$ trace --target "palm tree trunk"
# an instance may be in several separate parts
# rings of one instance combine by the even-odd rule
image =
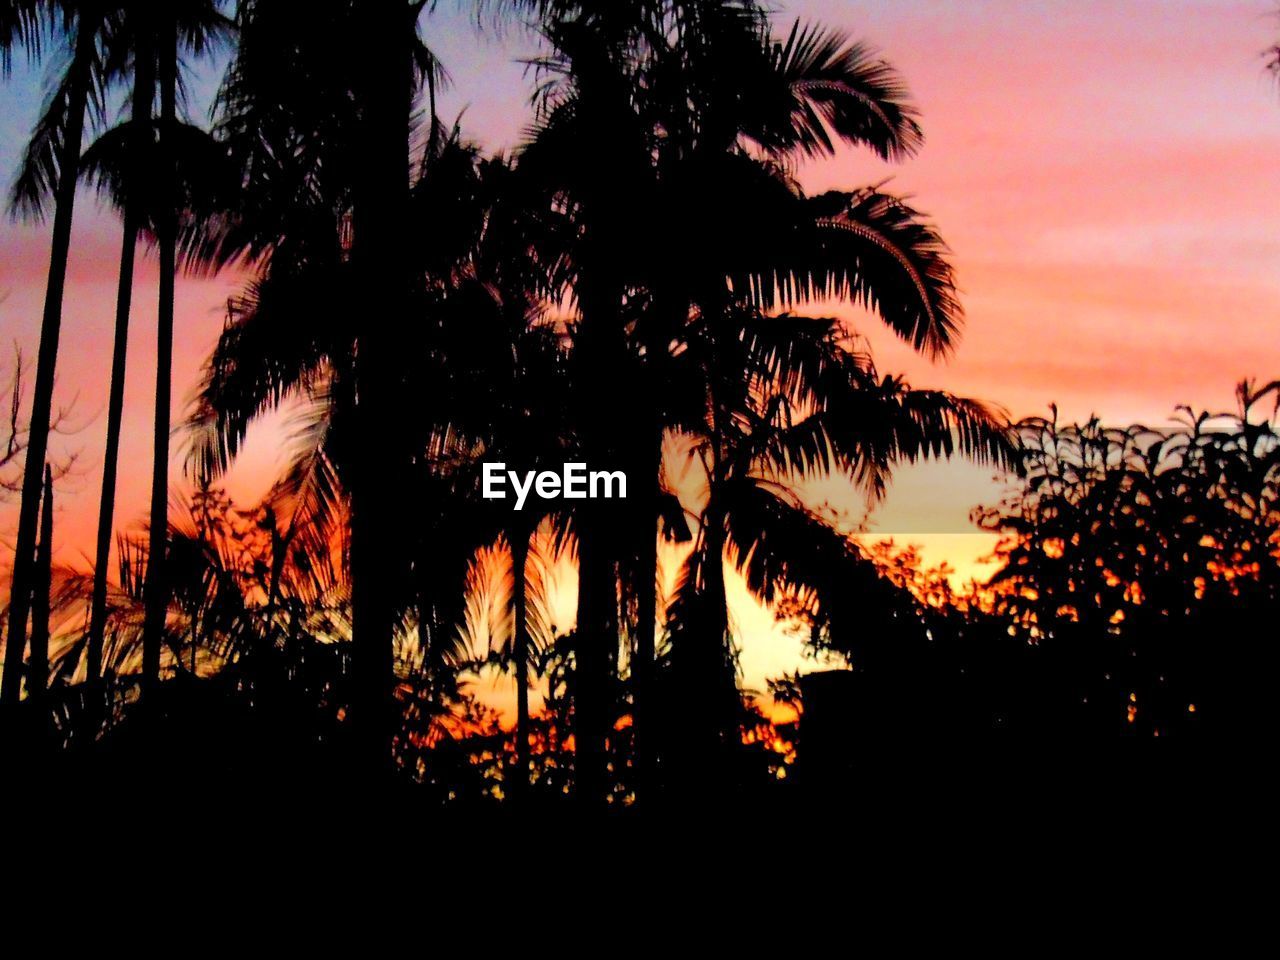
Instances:
[[[681,708],[685,734],[673,748],[679,755],[674,765],[673,778],[689,800],[708,795],[710,790],[723,785],[725,737],[731,734],[737,695],[736,677],[732,676],[729,652],[730,639],[724,573],[724,555],[726,543],[725,515],[720,492],[727,479],[725,420],[728,415],[721,394],[722,377],[729,375],[718,366],[719,353],[713,332],[709,354],[707,397],[711,418],[711,470],[708,501],[701,518],[700,566],[696,602],[695,627],[684,640],[688,647],[682,652]],[[702,306],[703,315],[716,316],[723,300],[714,295]]]
[[[408,277],[401,243],[407,234],[403,220],[408,204],[408,159],[407,134],[410,100],[408,33],[403,6],[383,0],[364,0],[359,6],[360,37],[356,38],[357,90],[365,125],[364,147],[355,198],[353,261],[358,269],[364,300],[371,312],[358,337],[356,359],[358,437],[365,448],[356,452],[352,483],[351,554],[353,635],[351,711],[356,763],[376,779],[383,779],[390,769],[393,722],[392,680],[393,597],[390,591],[389,550],[397,535],[393,500],[385,490],[405,466],[382,446],[395,414],[395,330],[407,312]]]
[[[632,669],[633,746],[636,772],[636,795],[639,801],[647,801],[653,793],[656,772],[653,685],[656,647],[657,591],[658,566],[656,529],[659,497],[661,490],[662,428],[654,422],[656,437],[651,437],[640,477],[646,487],[642,490],[637,511],[638,525],[636,551],[638,562],[636,573],[637,618]]]
[[[517,695],[516,748],[516,769],[512,780],[513,792],[517,799],[522,799],[527,795],[530,778],[530,722],[529,699],[529,637],[527,617],[526,576],[530,535],[522,524],[507,533],[511,551],[513,583],[512,592],[513,640],[512,654]]]
[[[369,468],[361,468],[366,476],[353,483],[351,529],[352,620],[352,669],[351,711],[356,766],[380,779],[389,769],[389,749],[391,733],[392,629],[392,614],[389,596],[382,578],[386,576],[385,555],[379,544],[386,544],[381,510],[377,507],[376,480]]]
[[[128,328],[139,221],[139,202],[133,189],[127,188],[119,272],[107,421],[107,430],[99,511],[87,653],[87,677],[91,693],[96,698],[96,688],[101,675],[106,614],[107,580],[112,535],[127,356]],[[135,54],[135,71],[131,122],[134,130],[131,176],[136,174],[149,147],[152,98],[154,94],[154,66],[149,52],[140,44]]]
[[[107,431],[100,498],[89,631],[87,647],[87,681],[94,688],[101,676],[107,600],[107,579],[114,520],[114,504],[122,417],[129,316],[138,229],[134,215],[126,212],[120,261],[110,387],[107,416]]]
[[[0,703],[16,703],[19,697],[34,573],[36,535],[52,411],[52,404],[72,222],[85,115],[91,79],[90,71],[98,24],[82,20],[78,24],[66,134],[60,153],[50,259],[25,464],[10,595],[10,606],[3,675],[0,681]]]
[[[176,23],[170,22],[163,37],[159,66],[161,108],[160,157],[163,182],[161,186],[161,208],[156,212],[160,268],[157,331],[157,362],[155,396],[153,468],[147,572],[144,590],[143,677],[144,694],[150,695],[158,685],[162,644],[168,606],[168,588],[166,564],[167,536],[169,447],[176,260],[177,189],[173,142],[176,126],[177,40]]]
[[[264,618],[264,627],[263,636],[267,649],[273,648],[276,632],[275,620],[281,597],[281,581],[284,565],[287,559],[287,545],[278,528],[274,509],[267,507],[264,522],[269,528],[270,540],[270,574]]]
[[[700,644],[698,661],[704,692],[701,705],[704,728],[699,734],[705,739],[704,749],[714,753],[706,758],[709,766],[715,759],[714,754],[733,717],[725,715],[732,702],[725,694],[725,679],[731,640],[729,635],[728,604],[724,574],[725,533],[723,511],[713,502],[706,513],[706,560],[703,585],[706,633],[695,640]]]
[[[696,595],[689,625],[683,630],[673,654],[675,696],[669,708],[676,712],[680,734],[664,744],[664,779],[677,798],[686,803],[697,802],[725,788],[724,736],[731,721],[736,689],[727,652],[728,622],[724,577],[724,551],[723,516],[717,504],[712,501],[702,515],[703,527],[695,556],[697,567]]]
[[[574,691],[575,789],[578,800],[590,808],[604,803],[607,789],[606,749],[607,745],[609,645],[616,645],[617,584],[615,570],[607,548],[603,519],[588,501],[578,525],[579,585],[575,647]]]
[[[32,601],[31,650],[27,682],[28,696],[34,707],[34,721],[42,730],[45,726],[44,705],[48,682],[49,663],[51,568],[53,521],[53,493],[51,468],[46,464],[40,527],[40,535],[36,559],[35,582]]]
[[[612,542],[610,518],[601,501],[584,500],[575,517],[578,546],[578,598],[574,648],[573,715],[575,790],[577,799],[588,807],[597,807],[606,801],[610,668],[618,643],[618,613],[617,548]],[[590,277],[578,295],[583,316],[574,340],[574,375],[579,397],[583,458],[588,463],[610,469],[619,443],[615,371],[625,362],[618,320],[623,290],[605,256],[583,264],[583,277]],[[596,242],[600,250],[617,249],[604,232]]]
[[[725,749],[734,730],[738,693],[731,663],[728,606],[724,574],[726,538],[726,516],[721,492],[729,476],[726,424],[730,415],[723,399],[722,386],[734,373],[724,370],[714,325],[710,341],[707,394],[711,420],[712,462],[708,501],[702,516],[703,559],[699,589],[698,631],[691,637],[695,649],[689,652],[697,696],[688,706],[690,764],[686,764],[683,774],[685,788],[700,793],[710,784],[722,781],[727,771]],[[722,317],[726,304],[723,290],[715,286],[705,293],[700,306],[704,316]]]

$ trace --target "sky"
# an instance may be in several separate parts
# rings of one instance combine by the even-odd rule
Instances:
[[[795,0],[777,4],[780,33],[796,18],[825,24],[872,43],[903,74],[922,116],[926,142],[919,156],[893,166],[854,149],[796,169],[808,192],[883,182],[932,216],[953,251],[968,324],[955,356],[940,365],[923,360],[882,330],[874,318],[833,304],[822,307],[867,337],[881,371],[905,373],[912,383],[985,399],[1017,417],[1044,413],[1053,402],[1069,420],[1098,413],[1111,422],[1164,422],[1177,402],[1224,409],[1239,378],[1280,376],[1280,92],[1266,71],[1263,51],[1280,32],[1273,0]],[[56,394],[73,430],[56,441],[58,451],[78,457],[58,496],[56,561],[86,566],[95,527],[120,230],[115,218],[88,199],[77,209]],[[530,75],[519,59],[534,52],[527,35],[479,33],[445,0],[425,33],[453,78],[440,110],[489,151],[511,150],[529,120]],[[950,463],[906,469],[869,522],[873,533],[921,545],[928,562],[949,562],[961,579],[991,572],[978,562],[992,544],[967,522],[970,509],[999,495],[989,470]],[[154,367],[155,260],[145,257],[136,275],[117,518],[124,525],[141,521],[147,508]],[[48,255],[48,228],[0,224],[0,349],[13,342],[34,362]],[[226,302],[243,277],[179,281],[173,417],[178,420],[223,320]],[[734,604],[746,682],[755,686],[798,663],[800,644],[738,590]],[[19,63],[0,91],[0,170],[8,178],[39,107],[42,77]],[[279,460],[287,432],[278,419],[255,431],[242,462],[227,481],[232,494],[247,504],[261,493]],[[12,507],[0,507],[0,534],[8,543],[16,521]],[[216,70],[207,69],[195,100],[207,99]],[[180,479],[181,441],[174,443],[173,476]]]

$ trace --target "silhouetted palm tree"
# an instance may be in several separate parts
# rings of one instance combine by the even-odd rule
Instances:
[[[0,5],[0,63],[7,72],[13,47],[25,47],[31,56],[40,56],[44,33],[52,34],[56,48],[70,55],[33,135],[27,154],[45,158],[43,163],[26,165],[37,180],[14,184],[13,208],[37,217],[44,211],[38,197],[55,194],[50,261],[42,320],[15,549],[3,679],[0,683],[0,700],[10,704],[18,700],[32,594],[38,519],[52,410],[52,402],[75,194],[86,114],[91,107],[99,115],[102,108],[102,82],[100,32],[110,5],[96,0],[64,0],[56,3],[15,0]]]
[[[346,486],[351,495],[351,555],[355,633],[351,716],[367,762],[387,765],[391,709],[391,636],[395,595],[380,566],[382,544],[394,541],[393,505],[380,489],[385,482],[405,481],[389,470],[395,456],[382,448],[379,431],[392,421],[404,382],[396,379],[412,284],[403,244],[407,224],[410,108],[417,87],[441,80],[439,67],[416,33],[422,1],[405,5],[337,0],[312,5],[304,18],[275,4],[247,0],[239,6],[240,45],[220,95],[220,130],[245,173],[241,204],[222,229],[186,239],[216,263],[244,255],[263,258],[265,275],[280,283],[302,269],[321,269],[321,260],[340,268],[353,312],[377,307],[377,318],[360,324],[354,350],[344,346],[353,377],[345,382],[359,426],[349,437],[359,455],[352,458]]]
[[[550,297],[554,295],[563,242],[556,232],[564,223],[540,208],[527,178],[500,157],[480,164],[478,186],[485,213],[483,229],[474,241],[474,281],[493,291],[492,303],[472,320],[488,317],[487,329],[494,342],[485,355],[470,355],[483,366],[471,377],[475,385],[455,402],[459,427],[482,442],[476,457],[506,463],[507,469],[521,472],[553,470],[577,456],[566,345],[561,331],[548,314]],[[527,791],[531,767],[529,694],[530,676],[542,647],[551,642],[544,609],[539,608],[529,567],[531,541],[546,520],[557,543],[563,543],[572,525],[570,509],[548,510],[529,500],[521,511],[513,511],[505,504],[497,508],[511,559],[511,632],[504,660],[511,665],[517,684],[515,772],[511,792],[521,798]]]
[[[570,254],[580,319],[575,331],[575,352],[582,362],[582,407],[597,424],[583,426],[595,459],[627,461],[641,477],[631,553],[646,561],[630,575],[638,598],[634,676],[638,743],[644,745],[643,688],[652,660],[656,556],[652,537],[659,517],[662,440],[673,413],[661,406],[669,391],[671,352],[692,312],[714,318],[736,297],[772,309],[821,297],[845,297],[874,307],[897,334],[931,355],[947,351],[961,315],[945,250],[935,232],[910,207],[875,190],[806,199],[784,173],[795,157],[831,155],[838,143],[865,145],[890,160],[912,154],[922,139],[903,86],[890,67],[844,35],[795,25],[783,42],[772,38],[768,10],[747,0],[696,0],[636,3],[528,3],[541,15],[550,53],[538,63],[545,74],[540,123],[521,160],[572,200],[582,242]],[[592,644],[610,645],[616,557],[591,545],[591,526],[584,524],[579,644],[584,658]],[[579,749],[586,768],[598,768],[605,718],[589,704],[580,714]],[[630,324],[635,352],[621,342]],[[597,676],[592,652],[587,677]]]
[[[720,778],[712,760],[735,732],[736,699],[723,571],[726,563],[742,572],[749,588],[766,604],[785,598],[809,607],[835,602],[850,568],[863,555],[844,531],[806,506],[797,491],[797,481],[817,473],[837,473],[877,498],[897,464],[956,453],[984,464],[1011,467],[1015,456],[1006,425],[982,404],[936,391],[914,390],[892,377],[879,378],[869,357],[851,351],[836,322],[785,315],[767,318],[745,304],[723,316],[699,319],[687,328],[688,347],[677,360],[677,369],[705,391],[701,425],[689,423],[694,441],[689,453],[702,461],[708,496],[699,516],[699,535],[681,576],[669,616],[676,695],[667,699],[685,731],[683,741],[668,746],[683,756],[680,780],[698,771],[702,777]]]
[[[94,178],[126,210],[108,415],[108,430],[95,567],[97,581],[90,617],[89,677],[98,677],[105,610],[106,560],[110,544],[134,251],[138,230],[177,221],[179,200],[175,177],[163,175],[174,163],[155,162],[150,106],[155,96],[156,54],[173,45],[170,75],[160,90],[168,102],[166,148],[176,160],[178,139],[190,139],[176,122],[178,46],[198,55],[225,36],[229,22],[219,12],[219,0],[193,0],[175,5],[134,2],[85,4],[76,21],[91,25],[96,34],[86,41],[88,78],[97,116],[108,85],[132,75],[134,120],[106,134],[81,156],[77,142],[75,163],[66,163],[64,136],[80,138],[80,128],[72,131],[77,90],[73,80],[78,62],[74,57],[26,152],[13,194],[14,208],[40,216],[49,197],[55,197],[55,242],[59,235],[58,210],[71,215],[59,192],[76,186],[62,183],[64,173],[75,179],[81,171]],[[167,405],[168,366],[164,361],[165,344],[171,342],[172,271],[162,271],[160,323],[161,367],[156,401]],[[153,491],[162,511],[167,501],[167,457],[162,465],[165,476]],[[162,260],[173,261],[173,242],[161,243]],[[163,446],[167,449],[167,413],[160,420]],[[158,578],[163,563],[153,565]],[[147,664],[159,663],[154,655]]]
[[[182,196],[179,189],[178,166],[180,128],[178,122],[179,50],[201,50],[227,32],[231,24],[219,14],[220,0],[194,0],[188,5],[164,5],[155,19],[155,42],[146,46],[156,54],[156,72],[160,96],[159,156],[155,218],[156,241],[160,251],[160,293],[156,324],[156,380],[154,445],[152,449],[150,545],[147,566],[146,618],[142,633],[142,688],[154,687],[160,679],[160,649],[163,642],[169,587],[165,579],[165,552],[169,513],[169,455],[170,399],[172,395],[174,284],[178,268],[178,230]]]
[[[150,44],[152,30],[137,30],[137,40],[133,47],[131,114],[126,130],[129,166],[132,173],[123,198],[123,230],[119,272],[107,417],[107,428],[94,563],[94,586],[91,600],[87,655],[87,678],[92,687],[101,675],[103,641],[106,619],[108,566],[113,530],[115,495],[127,355],[128,327],[137,239],[145,217],[141,200],[140,166],[149,159],[154,147],[152,109],[155,96],[155,60]]]
[[[102,134],[84,153],[82,171],[122,212],[123,228],[103,469],[88,640],[87,670],[91,682],[99,678],[106,609],[108,560],[113,533],[114,503],[135,253],[139,232],[156,237],[162,206],[206,208],[218,185],[217,156],[204,132],[186,123],[173,122],[167,137],[182,196],[157,196],[162,167],[151,113],[156,95],[156,49],[165,42],[162,33],[174,27],[154,4],[130,3],[109,21],[105,44],[108,78],[130,82],[131,115],[128,120]],[[187,0],[172,6],[182,52],[196,57],[207,55],[229,36],[231,23],[211,0]],[[208,209],[197,209],[195,216],[208,216]]]
[[[351,254],[358,300],[378,305],[378,314],[366,318],[357,335],[355,366],[356,449],[351,478],[352,656],[352,720],[359,761],[378,774],[389,766],[393,724],[391,692],[394,597],[387,577],[383,552],[394,535],[397,517],[384,485],[399,465],[379,454],[380,436],[397,412],[396,374],[397,332],[407,321],[410,277],[401,243],[408,230],[407,207],[409,185],[407,132],[412,103],[412,23],[405,23],[406,7],[369,0],[357,0],[351,25],[352,95],[357,105],[363,149],[354,157]]]
[[[50,640],[50,599],[52,579],[53,495],[52,469],[46,464],[44,479],[40,531],[36,561],[36,578],[32,599],[31,651],[27,685],[28,695],[42,724],[49,676]]]
[[[352,242],[354,193],[352,157],[360,152],[359,127],[318,104],[306,71],[317,70],[317,83],[326,82],[328,62],[310,63],[323,44],[263,48],[258,26],[245,22],[239,57],[220,97],[218,132],[245,170],[246,207],[229,213],[223,228],[192,239],[211,258],[229,258],[242,249],[266,262],[260,277],[232,307],[231,321],[215,352],[193,418],[193,465],[201,476],[226,467],[254,416],[296,396],[306,403],[297,456],[277,492],[283,516],[309,515],[324,530],[346,520],[360,455],[355,390],[359,335],[366,328]],[[416,611],[423,663],[443,664],[455,639],[464,598],[464,573],[471,552],[507,525],[478,509],[475,452],[493,444],[493,430],[511,439],[523,425],[510,422],[519,415],[494,384],[512,382],[539,343],[555,347],[549,331],[521,339],[537,298],[526,266],[528,243],[500,225],[506,215],[494,207],[509,173],[501,162],[477,165],[474,149],[443,133],[433,117],[406,206],[414,228],[403,245],[413,274],[410,320],[396,330],[398,348],[387,378],[395,387],[397,432],[377,431],[380,497],[401,504],[411,535],[381,539],[377,575],[395,611]],[[297,57],[290,71],[275,73],[279,57]],[[524,209],[503,200],[503,207],[519,220]],[[273,60],[260,68],[259,55]]]
[[[536,327],[514,331],[511,375],[498,395],[498,409],[482,406],[477,413],[491,413],[485,439],[483,456],[486,461],[501,461],[511,470],[519,472],[553,470],[574,458],[568,406],[567,355],[557,335],[547,327]],[[512,791],[519,797],[526,793],[530,772],[530,718],[529,697],[530,671],[538,655],[532,637],[529,602],[532,583],[528,566],[531,541],[544,520],[550,519],[558,540],[564,538],[571,524],[569,511],[548,511],[529,500],[519,513],[502,506],[504,534],[511,555],[511,629],[509,659],[517,683],[516,768]],[[541,623],[544,643],[549,624]]]

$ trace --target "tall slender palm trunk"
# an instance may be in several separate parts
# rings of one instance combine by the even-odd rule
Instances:
[[[674,697],[668,708],[676,713],[672,727],[679,732],[664,742],[664,783],[675,798],[684,803],[701,801],[727,782],[726,751],[735,721],[736,681],[728,652],[729,630],[724,574],[724,516],[717,503],[711,503],[701,516],[703,527],[697,549],[700,556],[693,615],[673,652]]]
[[[608,549],[608,533],[600,511],[587,506],[578,525],[579,586],[574,654],[575,660],[573,696],[575,787],[576,798],[588,808],[605,803],[607,788],[607,748],[610,647],[617,645],[617,591],[616,568]]]
[[[36,558],[35,584],[32,600],[31,652],[27,682],[28,696],[35,706],[35,722],[44,728],[44,703],[48,685],[50,626],[50,597],[52,582],[53,487],[51,468],[46,464],[40,526],[40,536]]]
[[[578,547],[578,596],[574,654],[573,713],[576,798],[589,808],[606,802],[611,667],[618,644],[618,544],[613,532],[617,514],[609,510],[605,501],[584,500],[575,519]],[[613,394],[614,378],[624,362],[618,320],[623,291],[604,257],[583,267],[583,275],[600,278],[584,285],[580,298],[582,318],[574,343],[574,371],[578,392],[584,461],[612,470],[619,441],[616,422],[617,398]],[[616,249],[605,235],[598,243],[601,250]]]
[[[656,785],[656,713],[653,693],[656,650],[657,590],[658,563],[656,530],[659,497],[661,490],[662,429],[655,415],[647,449],[642,452],[642,465],[639,479],[643,485],[638,492],[636,543],[637,568],[635,572],[637,608],[633,661],[631,667],[634,759],[636,778],[635,789],[639,802],[650,801]]]
[[[725,737],[730,734],[734,720],[732,709],[737,697],[736,685],[730,671],[729,647],[731,640],[729,631],[728,600],[724,573],[725,533],[725,515],[719,504],[713,502],[706,512],[706,559],[702,589],[705,614],[705,635],[694,638],[697,646],[696,660],[700,683],[704,693],[695,712],[698,728],[693,731],[694,740],[701,739],[700,748],[706,769],[713,769],[720,759]]]
[[[91,80],[91,63],[98,24],[81,20],[78,26],[65,138],[60,151],[50,260],[42,322],[15,549],[3,677],[0,681],[0,702],[15,703],[19,697],[34,574],[36,536],[52,412],[52,402],[76,189],[85,117]]]
[[[711,417],[711,470],[708,501],[701,517],[700,545],[701,558],[693,629],[684,637],[685,649],[678,654],[682,676],[678,681],[683,734],[673,746],[672,785],[690,801],[707,794],[708,785],[726,782],[726,748],[736,720],[734,713],[738,696],[729,653],[729,616],[724,571],[726,540],[726,514],[719,493],[727,479],[726,421],[729,415],[720,389],[728,372],[721,369],[715,331],[712,326],[707,377],[707,404]],[[724,304],[719,289],[702,299],[703,315],[719,316]]]
[[[107,579],[113,528],[126,362],[129,312],[131,308],[133,274],[138,231],[136,219],[132,213],[126,213],[123,231],[118,284],[112,362],[107,415],[107,429],[100,497],[87,651],[87,681],[94,687],[101,676],[104,637],[107,608]]]
[[[354,235],[353,261],[359,274],[363,304],[369,313],[359,335],[356,348],[357,434],[365,448],[356,452],[351,491],[352,659],[351,713],[356,765],[378,780],[390,771],[394,715],[392,695],[393,669],[392,640],[394,617],[390,547],[396,540],[396,513],[385,486],[404,465],[382,445],[395,417],[396,328],[406,320],[409,280],[403,249],[409,186],[407,133],[411,99],[409,34],[403,6],[383,0],[364,0],[358,5],[360,30],[356,42],[356,88],[365,127],[353,219]]]
[[[528,794],[531,760],[530,741],[529,676],[528,664],[530,647],[527,614],[526,578],[530,535],[523,525],[517,525],[508,535],[512,558],[513,591],[512,595],[513,641],[512,655],[517,688],[517,704],[515,773],[512,782],[513,792],[518,799],[522,799]]]
[[[138,178],[141,174],[140,167],[150,147],[151,103],[154,92],[154,68],[149,52],[140,46],[135,55],[135,71],[131,122],[133,126],[129,174],[133,179],[126,186],[125,208],[116,305],[111,374],[107,415],[107,428],[100,498],[87,652],[87,678],[91,688],[95,688],[101,676],[107,602],[107,580],[113,525],[127,358],[128,332],[137,241],[141,216]]]
[[[177,44],[176,23],[170,22],[163,36],[159,57],[159,75],[161,106],[160,153],[161,161],[161,208],[156,211],[160,267],[157,330],[157,362],[155,396],[153,464],[147,573],[144,589],[143,676],[144,695],[152,695],[159,682],[161,652],[168,608],[169,588],[167,573],[169,444],[176,266],[177,189],[173,139],[176,130]]]
[[[656,798],[658,779],[659,706],[654,695],[657,618],[658,540],[655,529],[659,523],[665,429],[661,401],[667,378],[668,345],[677,337],[687,318],[687,299],[674,279],[679,273],[679,263],[672,263],[668,275],[655,283],[654,312],[646,333],[647,394],[641,413],[643,428],[637,448],[638,475],[640,479],[635,554],[639,560],[636,575],[637,611],[632,686],[633,728],[637,802],[650,802]]]

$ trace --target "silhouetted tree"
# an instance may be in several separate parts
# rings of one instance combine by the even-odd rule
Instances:
[[[998,554],[1004,565],[991,582],[997,588],[995,613],[1026,642],[1043,650],[1076,726],[1169,734],[1211,727],[1223,732],[1252,724],[1263,706],[1254,680],[1273,656],[1251,625],[1274,617],[1280,589],[1280,437],[1273,417],[1256,418],[1254,411],[1279,385],[1239,385],[1236,412],[1222,415],[1179,408],[1178,426],[1168,430],[1144,427],[1106,428],[1097,418],[1079,426],[1059,425],[1056,416],[1027,420],[1020,428],[1027,481],[998,506],[977,514],[983,524],[1006,535]]]
[[[140,196],[142,165],[153,158],[154,142],[152,111],[155,94],[155,60],[150,44],[152,31],[144,28],[138,31],[133,53],[131,116],[126,130],[130,176],[123,199],[123,230],[118,281],[111,372],[107,413],[107,428],[94,563],[94,586],[91,600],[87,666],[89,683],[95,684],[101,673],[103,639],[106,619],[108,567],[113,530],[115,495],[127,355],[128,331],[137,238],[145,217]]]
[[[155,45],[148,44],[146,49],[155,51],[160,100],[159,159],[157,166],[157,199],[155,210],[156,241],[160,251],[160,290],[156,324],[156,375],[154,443],[152,447],[150,544],[147,567],[146,621],[143,627],[143,686],[153,689],[160,679],[160,654],[169,586],[165,578],[165,534],[169,513],[169,443],[173,364],[174,283],[177,278],[179,213],[181,204],[178,173],[179,139],[178,111],[179,47],[207,45],[215,31],[225,31],[225,25],[218,12],[220,0],[196,0],[190,8],[167,4],[157,15]]]
[[[246,256],[259,259],[273,286],[296,282],[301,271],[336,267],[330,282],[344,284],[345,301],[353,311],[378,303],[377,319],[361,323],[343,348],[350,375],[344,383],[357,429],[348,435],[356,456],[348,459],[355,642],[352,718],[362,745],[358,754],[380,770],[388,768],[391,713],[391,645],[395,577],[385,576],[383,546],[396,538],[392,502],[380,488],[404,462],[381,448],[382,428],[391,421],[404,390],[403,369],[397,367],[413,284],[403,245],[407,225],[410,105],[420,82],[439,80],[439,67],[415,33],[423,2],[405,5],[337,0],[314,6],[304,19],[274,4],[246,0],[237,10],[241,42],[220,95],[219,130],[244,173],[240,207],[226,216],[221,229],[198,232],[185,241],[214,263]]]
[[[691,380],[705,386],[708,398],[689,453],[700,458],[708,495],[699,515],[699,535],[682,575],[668,616],[675,688],[667,700],[681,720],[682,739],[669,744],[688,779],[698,770],[715,781],[707,759],[719,756],[724,769],[725,750],[737,738],[737,700],[723,571],[726,563],[743,573],[749,590],[790,615],[805,609],[811,617],[838,609],[870,563],[833,521],[807,508],[797,491],[797,480],[819,472],[843,475],[873,498],[882,494],[896,465],[925,458],[959,455],[993,466],[1011,466],[1015,457],[1003,422],[981,403],[936,391],[914,390],[898,379],[879,377],[869,358],[851,351],[835,322],[785,315],[767,318],[746,307],[690,326],[688,349],[681,354],[680,366],[692,367]],[[711,344],[697,334],[714,323],[717,337]],[[701,742],[689,749],[691,735]]]
[[[53,410],[52,403],[75,195],[85,120],[90,107],[100,115],[102,78],[99,36],[109,5],[95,0],[81,0],[52,3],[15,0],[0,5],[0,64],[7,73],[14,46],[24,47],[32,57],[41,55],[44,34],[52,34],[54,46],[66,54],[65,67],[37,125],[27,152],[47,158],[43,164],[27,165],[38,177],[38,184],[16,182],[11,207],[37,217],[42,207],[29,201],[33,194],[56,194],[50,258],[25,458],[8,617],[4,671],[0,686],[0,700],[11,704],[18,700],[34,577],[35,550],[41,493]]]
[[[114,505],[135,255],[138,237],[143,231],[154,240],[161,218],[199,207],[195,215],[208,215],[208,202],[194,201],[198,195],[212,196],[218,185],[217,155],[205,133],[187,123],[171,122],[167,144],[177,171],[174,189],[182,195],[159,196],[160,185],[165,182],[152,116],[157,93],[156,50],[165,43],[167,17],[155,3],[128,3],[109,21],[105,44],[108,79],[130,84],[130,118],[102,134],[85,152],[82,162],[83,172],[122,212],[123,226],[107,418],[107,428],[94,563],[95,581],[89,622],[88,675],[92,682],[100,675],[110,549],[113,533]],[[231,24],[215,1],[193,0],[172,5],[182,52],[198,57],[209,54],[229,37]],[[166,204],[175,212],[161,211]]]
[[[584,649],[582,694],[594,697],[595,660],[611,651],[617,571],[636,598],[636,645],[632,670],[641,770],[651,767],[644,747],[644,681],[652,663],[656,573],[655,528],[662,513],[661,456],[665,427],[681,424],[679,412],[669,407],[672,354],[692,317],[704,318],[703,345],[717,343],[716,318],[743,296],[768,309],[827,296],[853,298],[877,309],[898,334],[926,353],[946,351],[961,317],[944,248],[936,234],[908,205],[873,190],[805,199],[784,172],[795,157],[829,155],[839,142],[866,145],[888,159],[912,154],[920,142],[920,130],[897,75],[865,47],[839,34],[795,25],[784,42],[773,39],[768,10],[745,0],[636,3],[534,3],[550,51],[538,64],[544,75],[539,126],[521,158],[569,201],[580,232],[569,259],[580,319],[573,332],[586,440],[596,461],[626,463],[639,481],[627,555],[644,561],[628,571],[622,558],[592,544],[591,523],[583,524],[578,638]],[[585,766],[597,768],[606,717],[589,704],[578,716],[578,741]]]
[[[524,332],[539,307],[523,220],[527,211],[502,197],[511,174],[500,161],[478,164],[476,152],[430,118],[406,206],[414,228],[405,246],[412,278],[409,321],[398,328],[394,364],[383,373],[395,385],[396,416],[408,415],[396,442],[379,430],[380,498],[390,489],[403,493],[411,535],[379,540],[379,573],[397,611],[415,610],[426,673],[443,668],[456,638],[465,592],[464,574],[471,552],[512,522],[478,511],[478,454],[486,451],[518,461],[535,436],[560,437],[560,431],[532,431],[529,415],[543,409],[535,393],[553,381],[528,378],[538,356],[555,365],[556,340],[549,329]],[[316,85],[298,80],[315,72],[315,84],[341,84],[318,57],[331,31],[340,32],[341,20],[312,26],[318,37],[293,37],[292,69],[278,73],[279,46],[267,45],[275,21],[244,26],[239,57],[222,92],[218,131],[245,169],[245,210],[230,212],[221,228],[192,239],[215,261],[244,250],[267,259],[261,278],[232,307],[232,320],[214,357],[193,418],[195,467],[200,474],[226,466],[254,416],[296,395],[308,401],[298,457],[278,490],[285,516],[305,512],[325,525],[345,522],[358,458],[354,365],[363,318],[352,256],[348,256],[355,196],[351,161],[362,149],[355,120],[316,109]],[[282,144],[302,138],[316,153],[315,166],[297,166]],[[259,121],[266,103],[273,104],[269,124]]]
[[[31,651],[27,679],[28,696],[37,715],[41,716],[45,708],[45,696],[48,688],[50,628],[50,596],[52,588],[53,485],[52,469],[46,464],[43,491],[40,529],[35,568],[36,575],[32,599]]]

